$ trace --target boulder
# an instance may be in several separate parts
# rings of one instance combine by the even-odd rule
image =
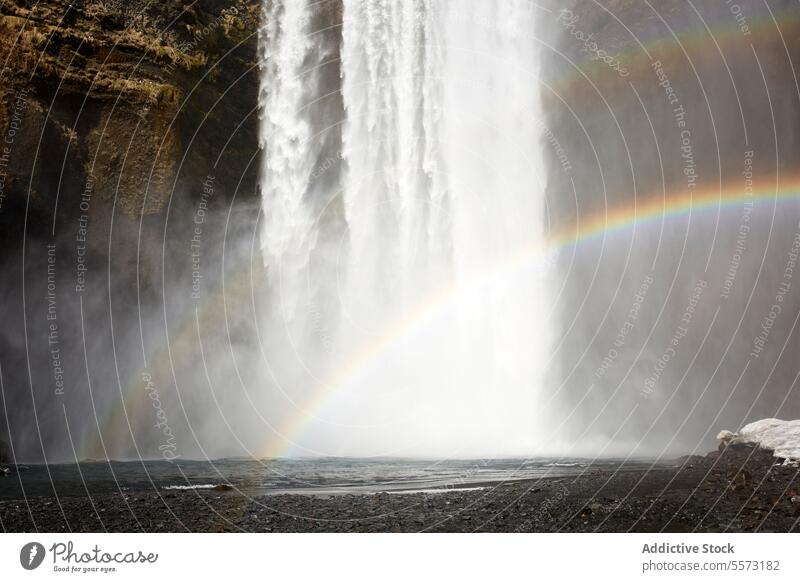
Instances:
[[[748,424],[735,433],[728,431],[721,431],[717,437],[720,441],[720,450],[727,448],[761,448],[769,451],[784,464],[797,464],[800,460],[800,420],[786,421],[772,418],[768,418]]]

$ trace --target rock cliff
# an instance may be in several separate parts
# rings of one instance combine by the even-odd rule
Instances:
[[[48,225],[74,216],[82,194],[91,189],[93,220],[98,220],[115,206],[115,212],[130,216],[161,213],[172,192],[181,191],[188,181],[208,174],[214,165],[218,183],[235,186],[257,149],[257,116],[254,110],[258,89],[256,50],[260,3],[246,0],[205,0],[196,2],[104,1],[64,2],[31,2],[13,0],[0,6],[0,54],[3,60],[0,89],[0,127],[6,146],[0,218],[11,242],[17,241],[29,193],[28,233],[47,230]],[[254,193],[253,171],[245,176],[244,190]]]

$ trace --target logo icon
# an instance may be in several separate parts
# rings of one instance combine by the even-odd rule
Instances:
[[[37,542],[30,542],[23,546],[20,552],[20,562],[23,568],[27,570],[33,570],[40,566],[45,557],[45,549],[43,545]]]

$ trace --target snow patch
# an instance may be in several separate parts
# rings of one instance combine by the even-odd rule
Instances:
[[[756,445],[762,448],[772,450],[774,456],[786,459],[795,463],[800,461],[800,420],[787,421],[772,418],[761,420],[748,424],[735,433],[728,431],[722,431],[718,434],[717,438],[727,444],[743,444]]]

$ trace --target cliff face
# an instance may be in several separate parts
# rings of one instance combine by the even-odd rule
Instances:
[[[126,217],[161,213],[172,192],[182,192],[188,180],[208,174],[216,162],[217,183],[235,186],[257,148],[257,117],[254,113],[258,88],[256,52],[259,3],[245,0],[207,0],[189,3],[135,1],[33,2],[14,0],[0,6],[0,53],[3,63],[0,103],[0,126],[6,146],[0,219],[11,244],[19,237],[29,190],[28,228],[45,234],[47,227],[80,212],[80,197],[88,191],[92,194],[91,214],[94,221],[103,222],[112,208]],[[253,193],[253,172],[244,177],[244,190]]]
[[[68,452],[63,426],[66,409],[76,443],[91,442],[89,434],[121,400],[122,388],[140,377],[144,352],[158,351],[165,329],[154,324],[149,338],[147,326],[164,312],[161,298],[174,300],[175,320],[183,315],[195,281],[213,281],[221,239],[234,228],[251,229],[258,215],[250,210],[257,204],[258,102],[257,32],[260,16],[259,0],[202,0],[185,2],[138,0],[34,1],[12,0],[0,4],[0,288],[0,376],[3,386],[0,438],[11,439],[20,458],[35,460]],[[224,219],[235,196],[236,206],[230,229]],[[202,263],[193,237],[202,229]],[[152,432],[150,416],[144,416],[143,440]],[[202,293],[214,293],[210,283]]]

